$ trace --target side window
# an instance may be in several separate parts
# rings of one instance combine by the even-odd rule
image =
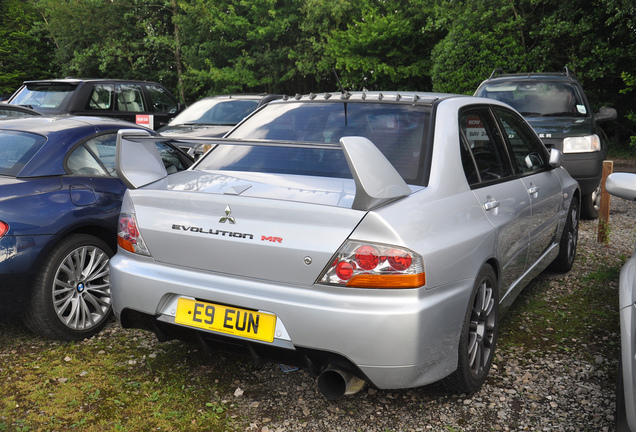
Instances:
[[[497,108],[495,110],[503,126],[512,150],[513,156],[513,162],[516,166],[516,170],[521,173],[526,173],[546,168],[547,166],[548,156],[544,146],[539,140],[529,126],[513,113],[503,109]]]
[[[177,102],[172,99],[167,93],[164,88],[154,85],[148,85],[147,88],[150,100],[152,106],[150,110],[154,112],[171,113],[177,113]]]
[[[91,110],[97,110],[101,111],[108,110],[112,110],[113,103],[114,99],[114,86],[109,84],[96,84],[93,88],[90,96],[88,102],[86,109]]]
[[[83,176],[106,176],[107,174],[103,168],[92,154],[88,150],[85,145],[81,145],[73,151],[67,160],[67,167],[73,174]]]
[[[180,171],[182,171],[188,168],[184,163],[177,150],[162,142],[155,142],[156,145],[168,174],[171,174]]]
[[[485,108],[473,108],[460,113],[459,123],[461,136],[461,153],[465,174],[470,185],[474,184],[495,181],[512,175],[513,172],[500,134],[489,109]]]
[[[107,134],[97,136],[89,140],[84,144],[99,161],[106,170],[109,175],[113,177],[117,177],[116,173],[115,164],[116,140],[116,133],[109,133]]]
[[[141,87],[137,85],[128,84],[126,85],[119,85],[117,98],[119,111],[136,112],[145,112],[146,110],[144,104]]]

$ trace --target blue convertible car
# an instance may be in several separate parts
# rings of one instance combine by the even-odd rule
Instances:
[[[0,126],[0,298],[0,319],[21,317],[30,329],[43,336],[67,340],[80,340],[93,335],[105,325],[111,312],[109,276],[109,261],[116,247],[116,227],[125,186],[115,173],[115,144],[118,129],[142,128],[126,121],[81,117],[38,117],[1,121]],[[158,141],[157,146],[167,171],[174,172],[188,168],[192,163],[191,158],[170,143]]]

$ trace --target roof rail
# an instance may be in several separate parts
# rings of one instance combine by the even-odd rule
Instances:
[[[565,74],[567,77],[571,77],[569,69],[566,65],[564,68],[565,72]]]
[[[501,74],[503,74],[503,70],[501,68],[498,68],[494,69],[489,78],[490,79],[494,78],[498,73]]]

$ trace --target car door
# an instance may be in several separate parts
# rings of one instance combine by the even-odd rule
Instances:
[[[532,210],[530,229],[530,240],[528,261],[530,265],[536,262],[555,240],[559,218],[559,209],[561,201],[561,185],[556,172],[549,164],[549,155],[547,150],[533,131],[518,115],[507,109],[498,107],[493,110],[500,121],[510,148],[514,167],[529,194]]]
[[[530,200],[526,186],[515,174],[501,131],[490,109],[484,105],[463,110],[459,115],[462,161],[466,177],[474,195],[480,204],[487,218],[496,230],[498,258],[501,266],[500,283],[501,290],[500,295],[502,299],[513,282],[521,277],[526,267],[528,257],[529,235],[532,214]]]
[[[158,129],[168,124],[170,120],[176,116],[180,111],[181,107],[177,100],[164,88],[157,84],[147,84],[142,87],[144,87],[147,100],[148,111],[153,115],[153,128]]]

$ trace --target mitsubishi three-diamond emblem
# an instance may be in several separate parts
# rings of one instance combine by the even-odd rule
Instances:
[[[220,218],[219,222],[222,223],[229,222],[230,224],[234,224],[236,223],[235,219],[231,216],[231,210],[228,204],[225,209],[225,216]]]

